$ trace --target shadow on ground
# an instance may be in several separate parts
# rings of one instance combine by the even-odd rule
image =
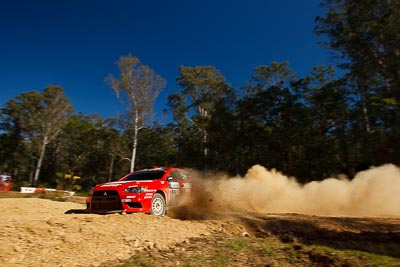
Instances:
[[[318,245],[327,246],[341,250],[356,250],[399,258],[400,258],[400,218],[359,218],[337,217],[326,217],[291,214],[268,215],[258,214],[248,214],[237,217],[256,237],[264,237],[272,235],[278,236],[281,241],[287,243],[301,243],[307,245]]]

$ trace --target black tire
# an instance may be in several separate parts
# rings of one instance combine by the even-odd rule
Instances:
[[[166,203],[164,198],[161,194],[157,193],[153,196],[153,198],[151,204],[151,208],[150,212],[152,215],[159,216],[164,216],[166,213]]]

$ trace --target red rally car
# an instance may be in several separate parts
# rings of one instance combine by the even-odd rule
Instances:
[[[128,213],[139,212],[149,213],[158,216],[164,216],[168,207],[182,205],[190,192],[191,186],[182,169],[169,167],[168,168],[154,167],[149,169],[145,169],[133,172],[123,177],[117,181],[100,184],[93,187],[86,200],[87,207],[87,211],[95,213],[124,212]]]

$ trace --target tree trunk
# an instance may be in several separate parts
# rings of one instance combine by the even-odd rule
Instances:
[[[40,153],[39,160],[38,160],[35,172],[33,183],[36,187],[37,184],[38,179],[39,181],[39,176],[41,167],[45,153],[46,147],[48,143],[48,138],[46,135],[43,140],[43,141]]]
[[[134,171],[135,163],[136,153],[138,141],[138,129],[139,131],[138,125],[138,121],[139,119],[137,115],[135,118],[134,134],[133,143],[132,151],[131,164],[130,172],[132,172]]]
[[[207,130],[205,129],[203,129],[203,156],[204,165],[203,167],[205,172],[207,169],[208,152],[208,139]]]
[[[109,168],[109,174],[108,181],[109,183],[112,179],[113,170],[114,162],[115,161],[114,158],[114,154],[111,154],[111,160]]]
[[[364,90],[365,87],[363,82],[358,81],[358,90],[362,107],[362,114],[364,122],[364,127],[367,133],[369,133],[371,132],[371,128],[369,116],[369,112],[367,106],[367,102],[366,104],[367,98],[366,93]]]

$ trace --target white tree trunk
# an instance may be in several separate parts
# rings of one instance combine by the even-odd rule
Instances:
[[[133,141],[132,154],[131,161],[131,165],[130,172],[132,172],[134,171],[135,163],[136,153],[138,141],[138,132],[139,130],[138,125],[138,121],[139,119],[137,115],[135,118],[134,134]]]
[[[43,141],[40,153],[39,160],[38,160],[35,172],[33,184],[36,185],[37,185],[37,181],[39,180],[39,176],[41,167],[45,153],[46,147],[48,143],[48,138],[46,135],[43,140]]]

